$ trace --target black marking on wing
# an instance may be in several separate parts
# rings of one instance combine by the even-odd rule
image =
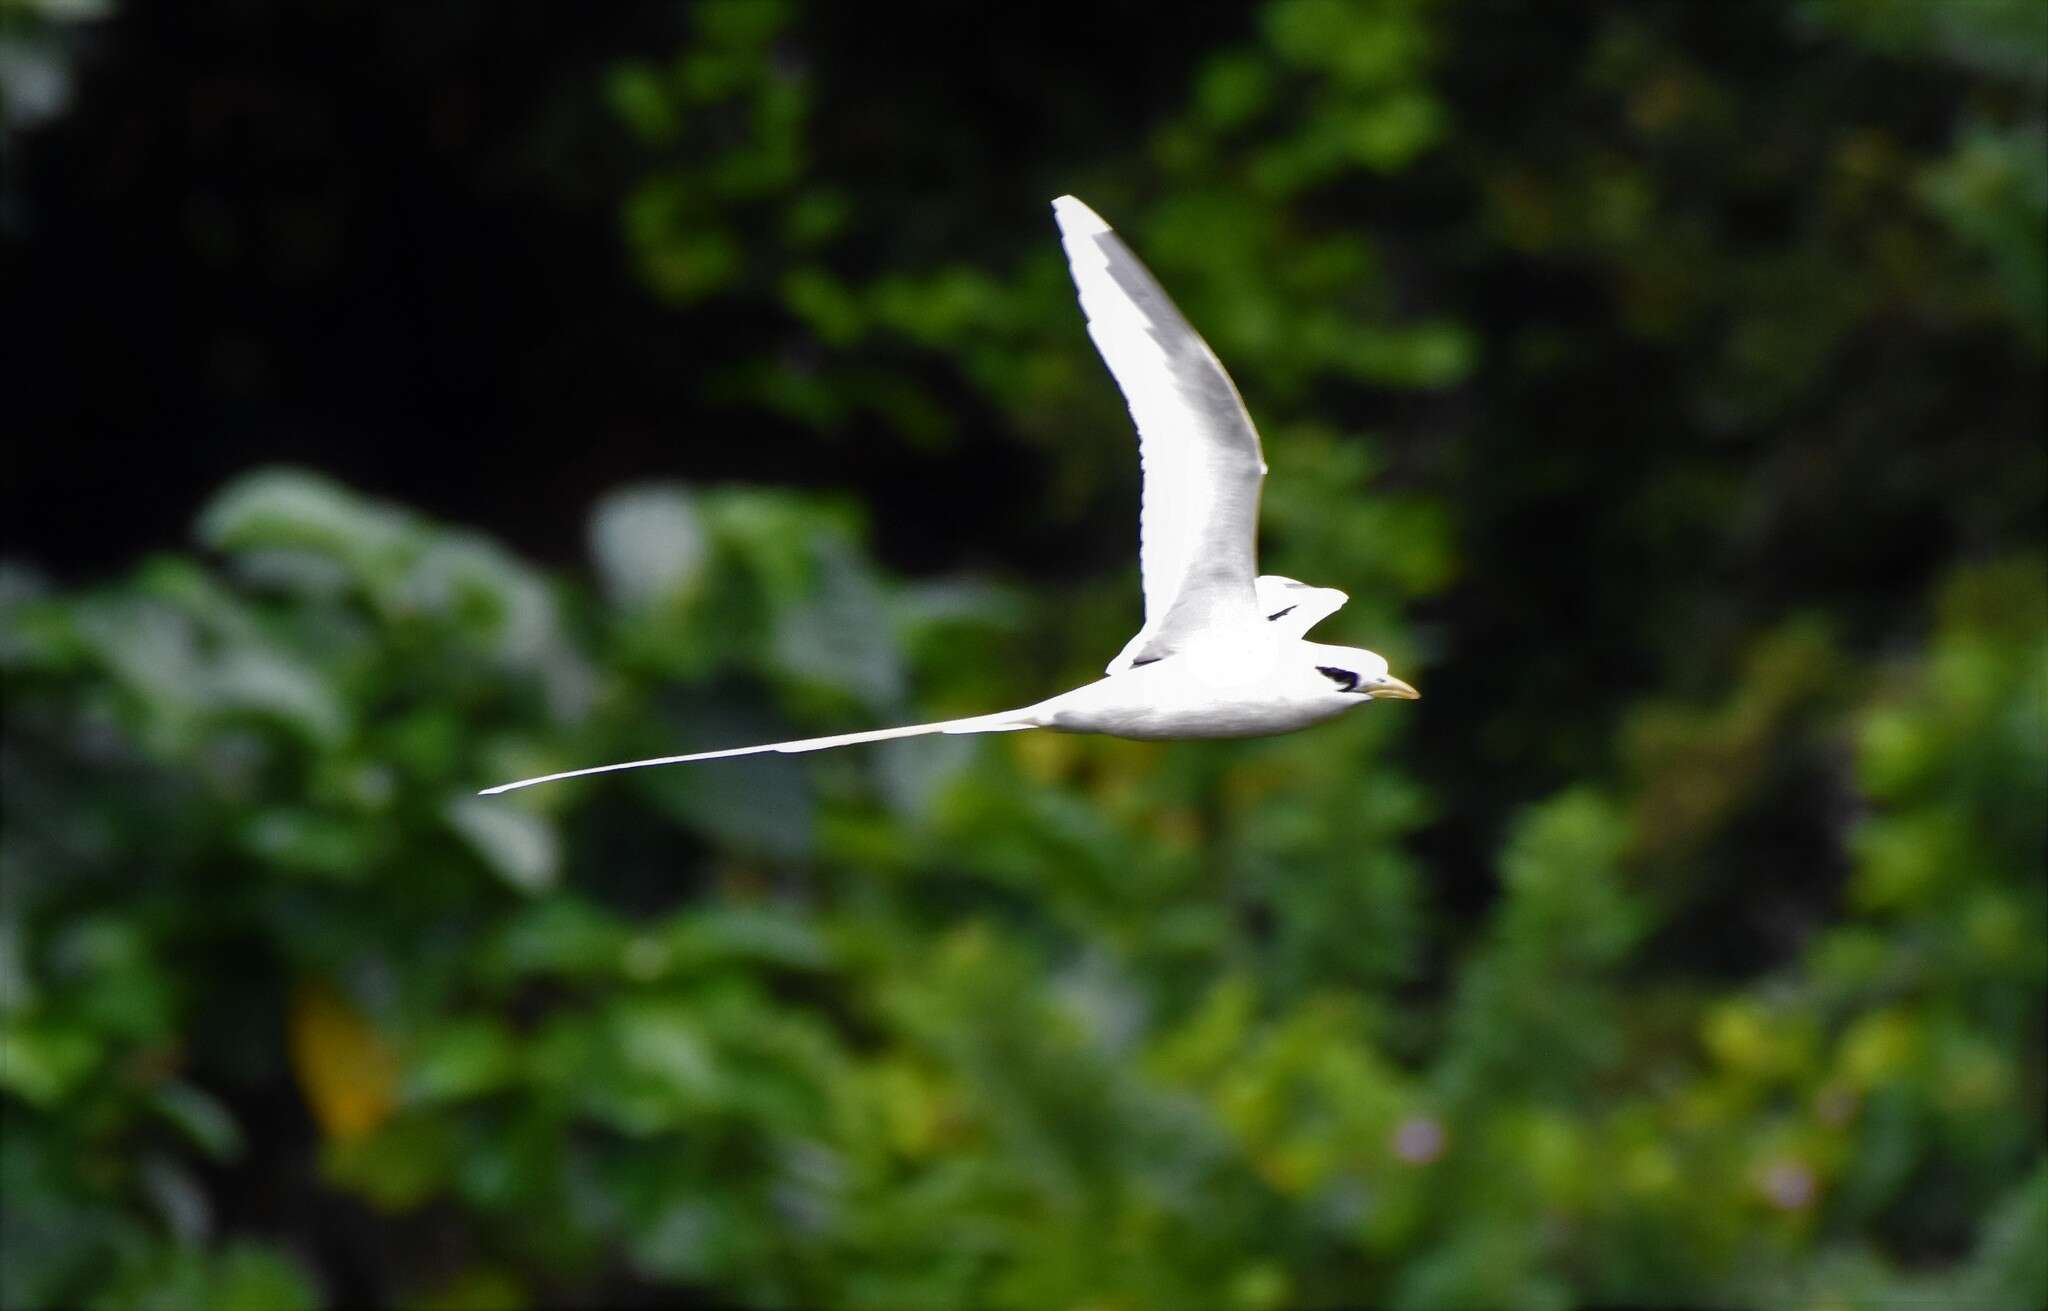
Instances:
[[[1298,609],[1298,605],[1290,605],[1266,617],[1269,622],[1277,620]]]
[[[1339,692],[1352,692],[1356,690],[1360,678],[1355,672],[1336,667],[1318,666],[1317,670],[1337,683]]]

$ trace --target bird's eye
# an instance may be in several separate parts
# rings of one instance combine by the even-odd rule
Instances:
[[[1338,667],[1318,666],[1318,671],[1339,685],[1337,691],[1350,692],[1355,689],[1359,681],[1359,676],[1354,672]]]

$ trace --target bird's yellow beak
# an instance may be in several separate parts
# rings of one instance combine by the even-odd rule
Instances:
[[[1420,700],[1420,694],[1413,686],[1398,678],[1388,675],[1371,686],[1367,691],[1370,699]]]

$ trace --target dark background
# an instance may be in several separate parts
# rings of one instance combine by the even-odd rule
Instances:
[[[540,10],[454,4],[421,15],[346,5],[151,6],[71,35],[74,109],[11,145],[10,300],[36,329],[10,350],[10,386],[32,431],[63,431],[64,441],[22,443],[4,511],[17,550],[75,576],[104,572],[142,547],[175,538],[209,489],[254,462],[301,461],[447,516],[484,525],[542,559],[566,563],[591,498],[649,471],[857,488],[878,512],[891,563],[931,571],[990,547],[929,506],[957,494],[1011,530],[1010,553],[1042,552],[1062,537],[1028,532],[1030,462],[990,423],[974,451],[909,458],[879,442],[820,450],[806,434],[745,421],[745,440],[680,440],[707,374],[774,331],[743,313],[682,317],[647,296],[621,243],[619,201],[648,163],[621,138],[600,90],[613,64],[687,39],[688,6],[626,4],[567,23]],[[831,52],[815,168],[840,176],[878,172],[897,195],[898,244],[952,234],[957,250],[1047,240],[1044,188],[1014,168],[1019,156],[1073,168],[1170,98],[1199,49],[1243,34],[1247,16],[1234,4],[1183,7],[1167,44],[1151,41],[1154,10],[1136,4],[1099,8],[1085,31],[1029,11],[961,23],[949,6],[806,15],[804,43]],[[950,214],[902,213],[936,195]],[[1079,94],[1049,95],[1046,69]],[[905,78],[920,61],[951,77]]]

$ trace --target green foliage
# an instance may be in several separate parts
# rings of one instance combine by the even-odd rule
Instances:
[[[1126,230],[1240,378],[1267,440],[1266,567],[1353,593],[1326,632],[1385,651],[1431,698],[1272,741],[1167,746],[1022,733],[658,770],[479,799],[477,786],[587,763],[998,709],[1090,677],[1137,615],[1124,547],[1085,584],[1023,559],[1007,578],[902,579],[876,563],[863,509],[817,493],[653,483],[615,491],[590,513],[588,569],[550,576],[489,540],[293,469],[238,478],[199,515],[194,549],[81,588],[1,569],[0,1302],[10,1306],[530,1306],[690,1297],[759,1306],[1091,1306],[2039,1305],[2048,1298],[2041,1026],[2048,1017],[2048,608],[2037,402],[2043,304],[2040,35],[2017,5],[1611,6],[1553,25],[1488,6],[1273,0],[1178,66],[1163,106],[1071,86],[1089,162],[971,156],[922,96],[836,54],[828,5],[699,4],[680,49],[613,68],[600,91],[640,169],[619,213],[649,292],[730,354],[698,375],[699,421],[773,422],[931,458],[1000,438],[1045,472],[1031,511],[1050,537],[1126,515],[1133,463],[1119,400],[1089,353],[1047,223],[989,228],[990,194],[1080,192]],[[875,166],[874,139],[957,166],[939,183]]]
[[[614,1269],[765,1303],[1182,1305],[1217,1295],[1254,1308],[1377,1288],[1394,1306],[1533,1305],[1699,1293],[1746,1300],[1807,1277],[1853,1301],[1931,1286],[1885,1266],[1883,1233],[2038,1207],[2040,1060],[2028,1040],[2047,975],[2037,799],[2048,785],[2048,605],[2037,560],[1960,572],[1925,655],[1891,669],[1839,721],[1864,801],[1843,914],[1781,970],[1731,992],[1643,972],[1668,888],[1656,885],[1654,772],[1721,762],[1650,759],[1632,793],[1576,789],[1531,808],[1502,849],[1503,891],[1446,1011],[1398,1016],[1374,998],[1415,977],[1419,895],[1385,716],[1225,753],[1053,738],[895,744],[871,757],[772,763],[741,788],[706,770],[636,778],[622,807],[588,783],[486,803],[471,782],[670,742],[829,727],[861,711],[860,690],[777,660],[779,626],[849,586],[876,602],[874,648],[920,670],[1002,630],[998,612],[919,619],[918,590],[884,583],[827,508],[754,492],[626,491],[598,509],[592,535],[614,602],[552,587],[486,545],[300,474],[265,473],[236,484],[201,519],[220,566],[160,558],[115,587],[68,596],[10,583],[5,1062],[10,1303],[312,1305],[315,1284],[293,1256],[241,1240],[220,1248],[205,1172],[249,1161],[240,1107],[287,1087],[310,1109],[324,1183],[399,1223],[450,1207],[481,1263],[458,1284],[406,1295],[513,1301]],[[2023,1245],[1994,1231],[1941,1287],[2037,1288]],[[721,590],[721,575],[781,582]]]

